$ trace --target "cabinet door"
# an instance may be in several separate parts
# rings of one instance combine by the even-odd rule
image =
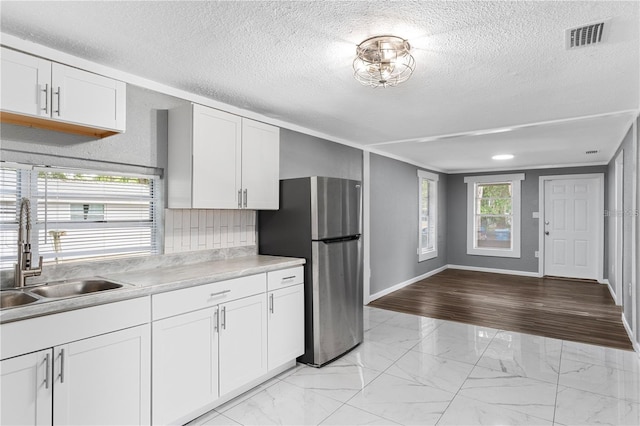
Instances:
[[[152,416],[153,424],[175,424],[184,417],[213,402],[218,396],[218,356],[217,307],[200,310],[153,322],[153,391]]]
[[[0,424],[5,425],[52,425],[52,419],[52,357],[52,351],[49,349],[42,351],[28,354],[1,361],[0,366],[1,371]]]
[[[266,298],[264,293],[220,305],[220,333],[219,352],[220,392],[221,396],[254,380],[267,372],[267,361],[266,357],[267,341],[266,310]]]
[[[209,208],[236,209],[240,207],[238,194],[241,182],[241,118],[231,114],[198,105],[193,105],[193,142],[192,201],[192,208]]]
[[[250,209],[279,209],[279,128],[243,118],[242,123],[242,179],[243,195],[243,207]]]
[[[4,48],[1,48],[1,87],[0,108],[4,111],[46,117],[50,117],[51,71],[51,62],[43,59]]]
[[[268,320],[268,366],[269,370],[273,369],[296,358],[304,353],[304,285],[300,284],[270,292],[268,296],[269,309]]]
[[[54,424],[96,425],[137,425],[150,423],[150,326],[143,325],[59,346],[54,348]]]
[[[95,74],[60,64],[52,63],[52,118],[65,121],[95,127],[124,131],[126,119],[126,85],[121,82]]]

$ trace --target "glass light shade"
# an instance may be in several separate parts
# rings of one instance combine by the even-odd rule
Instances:
[[[357,55],[353,63],[354,73],[354,78],[364,85],[374,87],[384,87],[395,86],[407,80],[412,74],[415,68],[415,61],[413,57],[410,53],[410,44],[405,40],[399,37],[393,36],[377,36],[368,39],[359,44],[356,49]]]

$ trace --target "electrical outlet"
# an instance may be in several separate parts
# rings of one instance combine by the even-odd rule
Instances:
[[[539,258],[539,251],[535,251],[534,254],[535,258]]]

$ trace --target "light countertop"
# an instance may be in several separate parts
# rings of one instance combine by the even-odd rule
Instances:
[[[4,323],[107,303],[123,300],[215,282],[298,266],[305,263],[305,259],[260,255],[251,255],[221,260],[217,260],[191,264],[137,270],[119,273],[100,274],[99,278],[124,284],[123,288],[61,299],[47,299],[18,307],[0,310],[0,323]]]

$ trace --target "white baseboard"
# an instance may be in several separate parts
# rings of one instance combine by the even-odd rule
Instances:
[[[602,284],[606,284],[609,291],[616,305],[618,305],[616,295],[608,279],[605,279],[600,282]]]
[[[446,266],[450,269],[468,270],[471,271],[484,272],[502,274],[521,276],[532,277],[538,278],[539,276],[538,272],[532,272],[512,270],[498,269],[494,268],[478,267],[462,265],[456,265],[450,264]]]
[[[444,266],[428,272],[424,274],[406,281],[399,283],[381,291],[369,296],[369,303],[379,298],[412,284],[441,272],[447,269],[449,265],[444,265]]]
[[[625,329],[629,337],[635,351],[639,358],[640,358],[640,342],[636,341],[631,328],[628,323],[623,312],[622,317],[622,321]]]

